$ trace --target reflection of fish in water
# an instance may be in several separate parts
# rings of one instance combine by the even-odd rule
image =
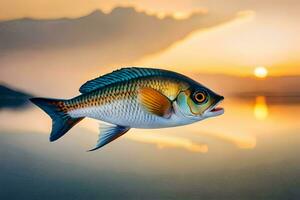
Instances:
[[[179,126],[192,123],[207,118],[223,114],[224,110],[221,108],[216,108],[217,104],[225,98],[218,95],[202,85],[180,74],[173,72],[159,69],[141,68],[123,68],[90,81],[81,86],[80,91],[83,94],[68,100],[64,100],[40,98],[32,98],[31,101],[37,105],[50,115],[53,121],[50,141],[55,141],[65,134],[71,128],[85,117],[95,118],[111,124],[100,126],[101,135],[96,146],[93,150],[96,150],[124,134],[131,128],[143,128],[147,129]]]

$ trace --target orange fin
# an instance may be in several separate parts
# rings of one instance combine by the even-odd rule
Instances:
[[[140,102],[142,105],[146,110],[147,111],[153,114],[161,117],[168,118],[171,116],[172,109],[172,105],[170,100],[167,97],[156,90],[151,88],[141,88],[139,91],[138,97]]]

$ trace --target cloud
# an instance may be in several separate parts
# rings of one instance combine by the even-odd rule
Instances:
[[[200,13],[195,14],[185,20],[176,20],[172,18],[159,19],[141,12],[138,12],[132,8],[119,7],[114,9],[111,13],[106,14],[98,10],[86,16],[74,19],[69,19],[65,18],[54,20],[37,20],[25,18],[24,19],[8,21],[0,23],[0,51],[31,50],[43,50],[77,48],[85,48],[104,53],[108,51],[122,53],[133,57],[157,51],[168,46],[174,42],[183,38],[188,34],[195,30],[210,27],[231,19],[235,16],[227,16],[207,15]],[[121,53],[118,57],[123,57]]]
[[[170,1],[166,0],[157,1],[141,0],[112,0],[114,1],[98,0],[89,1],[83,0],[66,0],[62,1],[58,0],[44,1],[41,3],[37,0],[30,0],[26,1],[26,7],[22,0],[4,0],[0,2],[0,19],[16,19],[24,17],[31,17],[41,19],[51,19],[65,17],[79,17],[91,12],[96,9],[99,9],[105,12],[109,12],[116,7],[123,6],[131,6],[141,11],[142,11],[160,16],[172,15],[177,16],[187,15],[198,10],[207,10],[206,2],[200,2],[197,0],[188,0],[184,1],[178,0],[173,0],[171,4]],[[226,5],[214,2],[213,4],[209,4],[208,8],[219,6],[226,9]],[[235,6],[236,5],[244,4],[239,2],[235,2]]]
[[[99,75],[99,69],[111,69],[113,65],[127,65],[145,56],[158,52],[169,47],[176,42],[182,40],[194,31],[209,28],[233,19],[235,15],[224,15],[196,13],[185,19],[179,20],[169,17],[162,19],[147,14],[142,12],[138,12],[132,8],[119,7],[114,9],[111,13],[107,14],[100,11],[96,11],[86,16],[73,19],[64,18],[53,20],[38,20],[26,18],[17,20],[6,21],[0,23],[0,78],[7,83],[28,86],[36,88],[36,82],[40,82],[39,86],[56,87],[53,93],[57,92],[57,88],[71,86],[74,88],[74,83],[79,84],[84,82],[89,78]],[[25,80],[24,74],[31,77]],[[42,91],[34,90],[35,93]],[[55,76],[55,82],[52,81]]]

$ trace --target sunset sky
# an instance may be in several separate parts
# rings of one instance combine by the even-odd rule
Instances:
[[[299,157],[300,135],[299,117],[300,107],[300,0],[112,0],[0,0],[0,195],[0,199],[206,199],[300,199],[299,180],[300,161]],[[80,95],[79,87],[90,80],[121,68],[132,66],[158,68],[170,70],[183,74],[226,98],[220,105],[225,111],[223,115],[189,125],[162,129],[131,129],[129,133],[97,151],[87,153],[96,143],[102,122],[87,117],[58,141],[49,143],[49,135],[52,125],[50,117],[28,100],[32,97],[39,97],[59,99],[70,99]]]
[[[26,1],[18,0],[2,0],[0,3],[0,19],[4,20],[28,17],[40,19],[58,18],[67,17],[74,18],[83,16],[97,9],[101,10],[108,13],[114,8],[118,6],[132,6],[141,12],[145,12],[162,18],[166,15],[171,15],[177,18],[186,18],[194,12],[202,12],[211,15],[235,15],[235,18],[217,26],[206,30],[195,31],[183,40],[176,43],[158,53],[154,53],[136,61],[132,64],[142,65],[157,66],[161,67],[170,66],[175,69],[179,69],[183,67],[193,71],[245,75],[251,75],[256,66],[263,66],[267,67],[271,75],[291,75],[300,74],[300,40],[299,36],[300,32],[300,12],[299,14],[300,5],[299,1],[295,0],[267,0],[261,1],[247,0],[243,1],[235,0],[226,1],[226,3],[216,0],[189,0],[187,1],[175,0],[170,3],[166,0],[160,1],[140,0],[122,1],[114,0],[110,1],[98,0],[85,0],[67,1],[54,0],[48,1],[30,0]]]

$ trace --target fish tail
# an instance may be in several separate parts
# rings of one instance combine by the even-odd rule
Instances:
[[[52,130],[50,136],[50,140],[51,142],[56,140],[60,138],[61,137],[75,125],[83,119],[85,117],[76,118],[72,118],[68,113],[68,109],[66,105],[65,104],[66,100],[57,99],[39,98],[32,98],[29,100],[39,107],[49,115],[52,119]]]

